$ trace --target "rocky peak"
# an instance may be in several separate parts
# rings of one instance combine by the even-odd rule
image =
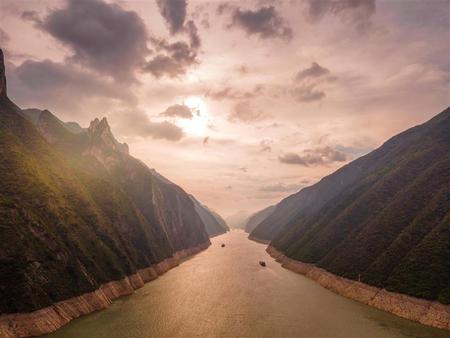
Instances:
[[[99,147],[105,149],[117,151],[125,154],[129,154],[129,149],[127,144],[125,143],[122,144],[117,141],[113,135],[107,120],[104,116],[101,120],[95,118],[90,124],[88,130],[88,134],[91,140],[92,147]]]
[[[104,117],[100,120],[97,118],[90,122],[90,125],[88,129],[88,132],[93,133],[91,134],[98,133],[111,133],[111,131],[108,123],[106,117]]]
[[[7,92],[6,79],[5,70],[4,55],[2,49],[0,49],[0,97],[5,97],[7,96]]]

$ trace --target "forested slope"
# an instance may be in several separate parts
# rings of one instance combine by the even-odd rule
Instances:
[[[48,111],[41,112],[33,125],[26,116],[6,95],[6,79],[4,73],[3,55],[0,50],[0,167],[1,179],[0,184],[0,313],[28,312],[47,306],[55,302],[95,290],[103,283],[121,278],[173,255],[175,251],[209,242],[204,226],[189,197],[179,186],[165,183],[155,177],[143,163],[129,156],[127,146],[119,143],[113,138],[106,121],[94,120],[88,131],[72,130],[63,125]]]
[[[270,237],[272,246],[294,259],[314,264],[338,275],[353,279],[361,278],[363,282],[393,291],[450,304],[450,107],[429,121],[395,136],[375,151],[345,166],[316,184],[301,191],[289,198],[299,204],[292,203],[290,212],[293,216],[286,222],[280,224],[272,217],[280,207],[251,234]]]

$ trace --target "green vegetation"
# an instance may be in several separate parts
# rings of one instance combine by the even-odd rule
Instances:
[[[312,186],[305,189],[281,202],[273,213],[252,232],[252,236],[272,240],[272,245],[294,259],[314,264],[338,275],[353,279],[361,278],[363,282],[397,292],[450,304],[450,107],[426,123],[399,134],[371,153],[351,163]]]
[[[190,195],[190,197],[194,204],[196,210],[198,214],[202,220],[204,224],[209,237],[213,237],[227,232],[229,229],[225,221],[221,217],[221,216],[216,213],[212,211],[206,206],[199,202],[194,196]]]
[[[121,278],[170,256],[177,250],[192,247],[209,241],[203,224],[189,196],[181,188],[157,175],[142,163],[128,155],[126,145],[119,144],[113,137],[105,120],[94,125],[87,131],[78,129],[74,132],[48,111],[23,112],[4,95],[0,95],[0,169],[2,179],[0,183],[0,313],[28,312],[47,306],[55,302],[97,289],[103,283]]]
[[[246,224],[245,226],[245,230],[247,233],[251,233],[262,221],[272,214],[276,207],[275,205],[264,208],[254,214],[248,219]]]

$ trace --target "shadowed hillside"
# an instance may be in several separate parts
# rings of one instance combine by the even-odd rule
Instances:
[[[190,195],[191,198],[194,203],[196,210],[203,222],[205,226],[207,232],[210,237],[213,237],[218,235],[223,234],[230,230],[225,222],[220,215],[211,210],[206,206],[199,202],[194,196]]]
[[[257,226],[269,216],[271,215],[274,210],[275,210],[276,206],[274,205],[275,206],[270,206],[259,211],[254,214],[248,219],[246,224],[245,226],[245,230],[247,233],[251,233]]]
[[[121,278],[173,255],[175,251],[200,245],[209,242],[208,235],[191,199],[180,187],[157,176],[140,161],[128,155],[128,145],[117,142],[113,136],[105,119],[93,121],[87,131],[80,130],[73,124],[64,124],[48,111],[29,110],[22,112],[6,95],[3,56],[0,52],[0,171],[2,176],[0,190],[0,312],[5,313],[32,311],[49,305],[55,302],[95,290],[103,283]],[[28,120],[24,116],[28,116],[35,126]]]
[[[280,202],[273,213],[252,232],[250,236],[271,241],[271,245],[292,258],[316,265],[338,275],[353,279],[361,278],[363,282],[393,291],[450,304],[450,107],[423,125],[412,128],[392,138],[375,151],[352,162],[310,187],[304,189]]]

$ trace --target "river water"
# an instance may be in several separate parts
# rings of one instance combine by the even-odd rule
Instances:
[[[397,317],[335,294],[303,276],[284,269],[265,252],[266,246],[247,239],[245,231],[236,230],[212,239],[212,245],[206,250],[187,260],[154,281],[147,284],[132,295],[118,299],[107,309],[79,318],[46,338],[115,338],[188,337],[304,337],[308,338],[323,337],[343,338],[424,337],[449,337],[449,332],[431,328]],[[261,259],[267,262],[265,269],[258,264]],[[223,242],[227,247],[221,248]]]

